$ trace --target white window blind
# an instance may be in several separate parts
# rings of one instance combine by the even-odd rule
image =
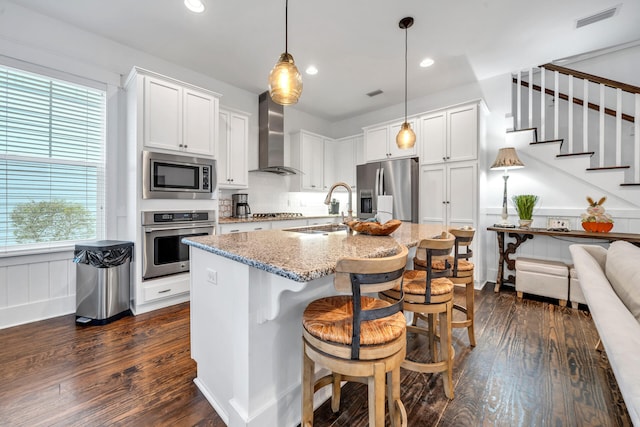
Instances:
[[[11,68],[0,66],[0,251],[67,245],[80,240],[104,238],[104,198],[105,92],[95,89]]]

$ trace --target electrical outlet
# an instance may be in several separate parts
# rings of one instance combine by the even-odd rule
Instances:
[[[217,285],[217,271],[211,269],[207,269],[207,281],[212,284]]]

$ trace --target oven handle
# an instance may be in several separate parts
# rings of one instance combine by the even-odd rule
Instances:
[[[161,231],[176,230],[180,230],[184,229],[191,230],[196,230],[202,228],[208,228],[215,227],[215,223],[199,223],[199,224],[187,227],[187,226],[178,227],[176,226],[155,228],[143,226],[145,233],[149,233]]]

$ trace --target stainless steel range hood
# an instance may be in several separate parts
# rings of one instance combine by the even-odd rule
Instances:
[[[267,91],[259,95],[259,162],[258,169],[250,172],[268,172],[283,175],[289,175],[301,173],[299,170],[284,165],[284,107],[274,102]]]

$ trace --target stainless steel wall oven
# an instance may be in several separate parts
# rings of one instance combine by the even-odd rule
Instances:
[[[189,271],[189,247],[180,241],[186,237],[190,237],[215,234],[215,211],[173,211],[169,212],[142,212],[143,247],[142,272],[143,280]]]

